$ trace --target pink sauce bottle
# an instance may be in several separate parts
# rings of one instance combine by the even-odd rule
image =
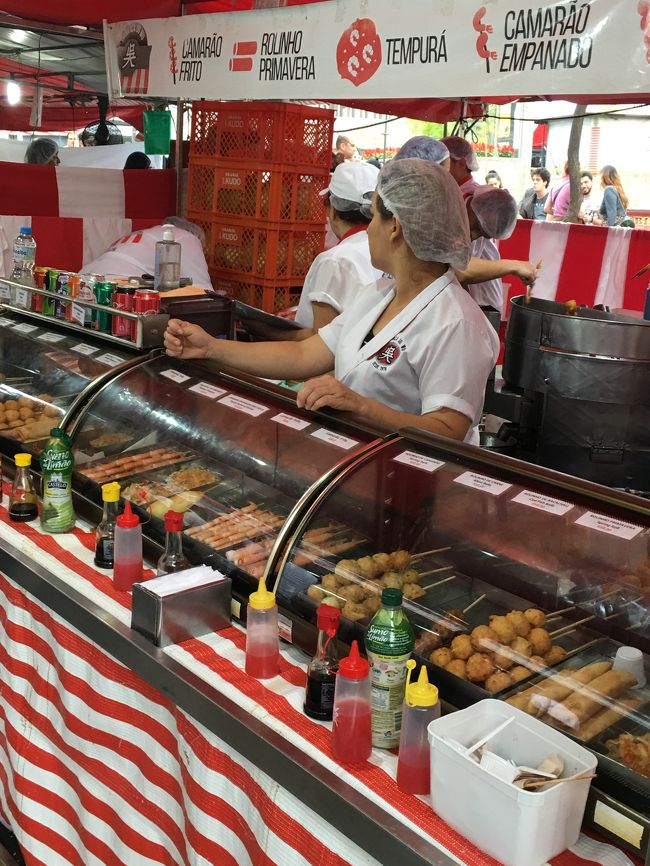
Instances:
[[[408,672],[403,709],[397,772],[397,783],[401,790],[409,793],[425,795],[430,793],[430,749],[428,741],[428,724],[440,716],[440,704],[438,698],[438,689],[428,682],[426,665],[421,666],[418,682],[411,682],[411,674],[416,665],[415,660],[408,660],[407,664]]]
[[[124,512],[117,517],[114,538],[114,573],[113,580],[115,589],[122,591],[130,591],[134,583],[141,581],[143,576],[142,539],[142,531],[139,517],[132,512],[131,505],[127,499]]]
[[[356,639],[351,645],[350,655],[340,661],[336,679],[333,714],[332,753],[337,760],[347,763],[359,763],[368,759],[372,749],[370,695],[371,691],[370,666],[366,659],[360,656]]]
[[[275,594],[267,590],[264,577],[259,580],[258,589],[249,596],[246,621],[246,652],[245,669],[247,674],[258,679],[266,679],[276,676],[279,672],[279,654],[278,611],[275,598]]]

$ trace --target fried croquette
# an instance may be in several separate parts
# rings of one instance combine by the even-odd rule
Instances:
[[[530,608],[525,611],[525,616],[533,628],[538,627],[543,627],[546,623],[546,614],[541,610],[534,608]]]
[[[513,627],[517,636],[523,637],[527,637],[531,629],[531,625],[525,615],[523,611],[514,610],[505,615],[506,617]]]
[[[474,651],[470,637],[470,635],[457,635],[451,642],[451,650],[454,658],[466,661],[470,657]]]
[[[503,671],[497,671],[486,679],[484,686],[490,693],[494,694],[503,690],[512,684],[512,679],[510,675]]]
[[[550,650],[544,655],[544,662],[549,665],[555,664],[563,660],[567,656],[567,651],[562,647],[558,645],[552,645]]]
[[[358,621],[364,619],[368,616],[367,610],[363,604],[356,603],[349,601],[345,603],[345,604],[342,610],[342,615],[349,620],[354,621]]]
[[[521,665],[519,665],[512,668],[509,672],[509,674],[513,683],[519,682],[531,676],[532,672],[527,668]]]
[[[434,650],[429,656],[429,660],[440,667],[446,667],[452,660],[452,654],[450,649],[446,647],[442,647]]]
[[[546,629],[539,627],[534,627],[529,634],[528,639],[532,647],[532,651],[534,655],[544,656],[551,650],[552,642],[549,634]]]
[[[340,583],[338,576],[335,574],[327,574],[322,577],[321,583],[322,587],[330,591],[336,591]]]
[[[344,587],[340,587],[338,590],[338,594],[347,601],[356,603],[364,600],[368,593],[366,591],[363,587],[356,585],[349,585]]]
[[[517,635],[513,626],[506,616],[491,616],[489,625],[496,634],[499,642],[505,645],[509,645]]]
[[[487,644],[490,643],[498,644],[499,640],[494,630],[490,626],[482,625],[478,625],[471,633],[471,639],[472,645],[476,651],[483,650],[489,650],[492,648]]]
[[[466,668],[467,678],[473,682],[481,682],[485,680],[495,672],[495,667],[490,657],[483,653],[474,653],[467,661]]]
[[[466,662],[461,659],[452,659],[452,661],[446,666],[446,670],[451,673],[460,678],[465,679],[467,678],[466,666]]]
[[[533,655],[532,646],[529,640],[522,637],[516,637],[511,644],[512,651],[522,656],[529,658]]]
[[[426,591],[416,583],[409,583],[402,586],[403,598],[411,599],[413,600],[421,597],[426,595]]]

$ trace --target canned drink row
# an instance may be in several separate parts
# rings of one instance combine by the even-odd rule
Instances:
[[[75,320],[73,306],[74,300],[88,301],[108,308],[145,315],[151,315],[160,312],[160,297],[157,291],[105,280],[103,274],[81,275],[49,268],[36,267],[34,271],[35,287],[47,290],[59,296],[55,299],[32,292],[31,305],[32,311],[54,318],[71,322]],[[85,309],[83,325],[99,332],[106,333],[136,342],[137,337],[137,321],[105,311]]]

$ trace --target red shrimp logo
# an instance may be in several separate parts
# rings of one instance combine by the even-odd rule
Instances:
[[[355,20],[351,26],[344,32],[339,41],[337,48],[337,67],[341,77],[350,81],[357,87],[370,79],[375,73],[381,64],[382,54],[381,40],[371,19],[365,18]]]
[[[640,27],[644,34],[643,40],[646,51],[646,59],[647,63],[650,63],[650,0],[639,0],[637,8],[638,12],[641,17]]]
[[[488,24],[484,24],[482,20],[487,13],[486,7],[483,6],[478,9],[473,18],[472,22],[474,30],[479,34],[476,41],[476,49],[478,56],[485,59],[486,63],[486,71],[490,73],[490,59],[497,60],[497,53],[488,49],[487,44],[489,36],[493,31],[493,27]]]

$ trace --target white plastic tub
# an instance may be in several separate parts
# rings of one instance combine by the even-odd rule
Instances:
[[[510,716],[515,720],[488,743],[486,747],[519,765],[535,767],[551,753],[558,753],[565,762],[564,776],[594,772],[597,764],[595,756],[543,722],[501,701],[484,700],[469,708],[432,721],[428,728],[431,764],[431,804],[435,812],[465,837],[506,866],[540,866],[575,843],[579,835],[591,780],[571,782],[554,786],[545,791],[523,791],[489,773],[444,740],[447,736],[468,748]]]

